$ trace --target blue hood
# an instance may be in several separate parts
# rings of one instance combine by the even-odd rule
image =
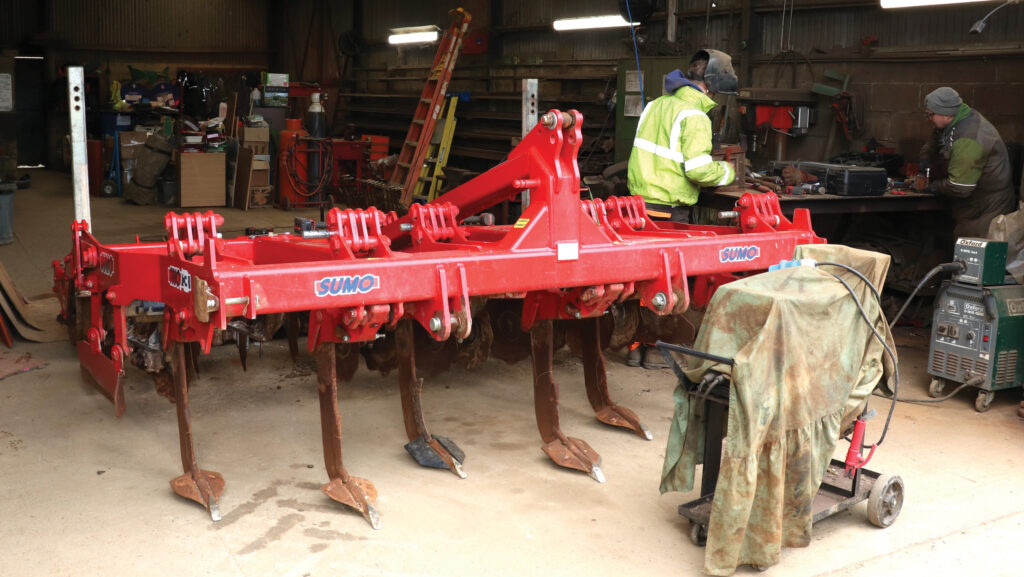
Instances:
[[[704,93],[700,88],[684,76],[684,74],[678,69],[677,69],[666,75],[664,83],[665,92],[669,94],[673,94],[679,89],[685,86],[689,86],[701,93]]]

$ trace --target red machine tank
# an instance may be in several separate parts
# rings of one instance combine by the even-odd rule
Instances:
[[[278,206],[285,210],[302,203],[306,200],[303,195],[307,192],[301,183],[307,181],[307,167],[308,163],[306,147],[301,138],[308,136],[308,132],[302,127],[302,119],[287,118],[285,122],[287,127],[279,133],[278,171]]]

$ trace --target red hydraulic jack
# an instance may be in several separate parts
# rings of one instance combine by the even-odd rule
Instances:
[[[54,265],[56,291],[84,372],[114,403],[118,415],[124,412],[123,377],[129,363],[166,378],[165,352],[174,352],[172,369],[184,474],[172,483],[175,493],[204,505],[215,519],[224,482],[219,474],[200,469],[193,447],[187,388],[200,351],[209,354],[215,332],[242,327],[256,335],[258,324],[288,315],[289,332],[295,334],[295,315],[309,315],[308,348],[316,354],[325,461],[329,478],[323,492],[378,525],[373,484],[350,475],[343,464],[337,382],[350,380],[358,363],[358,345],[394,330],[399,352],[401,395],[409,451],[421,465],[445,468],[462,477],[464,454],[451,439],[428,432],[421,408],[422,381],[415,374],[412,325],[417,322],[434,340],[467,339],[473,328],[473,305],[489,299],[521,299],[521,326],[531,334],[536,415],[545,453],[557,463],[603,480],[600,455],[584,441],[567,436],[558,423],[558,385],[552,380],[552,321],[564,319],[583,323],[584,385],[598,420],[648,439],[651,435],[634,412],[611,401],[596,327],[610,305],[632,299],[659,315],[683,313],[690,304],[690,277],[721,279],[790,258],[797,244],[824,242],[812,232],[808,211],[796,210],[793,222],[783,216],[776,196],[747,194],[738,201],[735,226],[702,226],[652,222],[638,197],[581,201],[577,156],[582,140],[579,112],[551,110],[501,164],[427,205],[414,205],[403,219],[375,209],[330,210],[321,229],[223,239],[217,230],[224,220],[214,213],[166,215],[167,242],[105,245],[91,234],[85,221],[73,223],[73,251]],[[466,219],[529,190],[531,202],[515,224],[501,226],[469,225]]]

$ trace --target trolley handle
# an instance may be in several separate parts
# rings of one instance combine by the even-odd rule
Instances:
[[[682,346],[672,344],[657,340],[655,344],[656,347],[663,350],[669,350],[691,356],[693,356],[733,366],[734,364],[734,359],[720,356]]]

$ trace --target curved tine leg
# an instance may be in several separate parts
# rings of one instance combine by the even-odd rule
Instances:
[[[652,440],[652,435],[647,427],[640,422],[638,417],[632,410],[618,405],[612,401],[609,394],[605,361],[600,345],[600,318],[581,319],[581,344],[582,348],[585,384],[588,399],[598,420],[609,425],[629,429],[642,438]]]
[[[297,361],[298,355],[298,349],[299,321],[298,313],[291,312],[286,314],[286,331],[290,355],[293,362]]]
[[[199,357],[201,353],[201,345],[197,342],[182,343],[186,348],[185,353],[188,382],[190,385],[199,375]]]
[[[236,331],[235,336],[237,349],[239,354],[239,358],[243,371],[247,371],[247,354],[249,346],[249,335],[240,331]]]
[[[219,498],[225,486],[223,478],[219,473],[199,469],[194,450],[190,412],[188,402],[188,366],[190,361],[186,361],[187,343],[176,343],[173,352],[174,391],[178,422],[181,458],[184,474],[171,481],[171,486],[175,493],[185,498],[193,500],[205,507],[214,521],[219,521],[221,517],[219,510]]]
[[[538,428],[544,443],[542,450],[559,466],[575,469],[585,472],[599,482],[604,482],[604,477],[600,467],[602,457],[581,439],[567,437],[560,429],[558,409],[559,394],[558,387],[552,378],[553,366],[553,323],[549,319],[537,323],[530,332],[533,363],[535,409]]]
[[[405,427],[410,442],[406,444],[405,448],[421,466],[448,469],[461,478],[467,478],[462,466],[465,456],[462,450],[451,440],[442,436],[432,436],[427,430],[422,410],[421,398],[423,379],[416,377],[413,327],[411,319],[405,319],[399,322],[395,332],[402,408]]]
[[[342,457],[341,420],[338,404],[337,386],[338,364],[341,359],[336,359],[335,343],[320,343],[316,348],[317,372],[324,455],[325,463],[330,481],[322,486],[324,493],[334,500],[358,511],[371,525],[374,529],[380,529],[379,516],[373,505],[377,496],[376,488],[367,480],[349,475],[343,464]],[[343,356],[344,359],[354,358],[358,363],[358,348],[352,347],[350,353]],[[349,372],[352,362],[342,362],[350,378],[355,369]]]

